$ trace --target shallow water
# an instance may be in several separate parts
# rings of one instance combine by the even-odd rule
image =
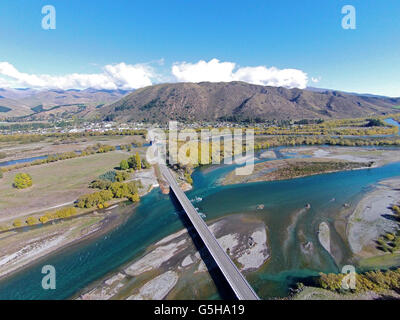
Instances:
[[[398,130],[397,134],[400,135],[400,127],[400,123],[391,118],[387,118],[389,119],[385,119],[384,122],[388,123],[387,124],[396,126],[399,128],[399,132]]]
[[[377,168],[319,175],[286,181],[264,182],[226,186],[217,185],[219,180],[235,166],[222,166],[203,167],[194,172],[194,189],[187,193],[190,199],[203,198],[194,205],[206,215],[206,221],[230,214],[243,213],[255,214],[266,223],[268,230],[268,240],[271,252],[271,259],[258,271],[246,276],[261,298],[283,297],[287,295],[289,286],[295,284],[300,279],[315,275],[321,272],[337,272],[343,264],[347,264],[350,256],[347,246],[335,232],[332,236],[335,244],[340,250],[341,260],[337,264],[318,242],[317,231],[320,222],[325,221],[332,227],[335,218],[345,203],[355,204],[357,198],[379,180],[400,175],[400,162]],[[127,222],[101,238],[70,247],[48,257],[11,277],[0,282],[0,299],[64,299],[72,296],[94,281],[98,280],[122,265],[140,256],[149,245],[184,227],[168,195],[162,195],[158,190],[154,190],[148,195],[143,197],[140,204]],[[44,291],[41,286],[41,267],[48,264],[55,266],[57,273],[57,289],[53,291]],[[312,244],[314,250],[310,253],[301,246],[308,242]],[[256,210],[258,204],[264,204],[264,210]],[[311,209],[303,210],[307,203],[311,203]]]
[[[48,158],[47,154],[46,156],[42,156],[26,158],[22,159],[12,160],[8,161],[0,162],[0,167],[8,166],[21,163],[25,163],[32,162],[36,160],[41,160],[46,159]]]

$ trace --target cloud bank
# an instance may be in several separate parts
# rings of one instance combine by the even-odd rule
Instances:
[[[148,64],[139,64],[133,65],[122,63],[104,66],[100,73],[86,74],[73,73],[64,75],[56,76],[45,74],[30,74],[22,72],[8,62],[0,62],[0,87],[23,87],[39,89],[85,89],[89,88],[113,90],[116,89],[128,90],[141,88],[147,86],[160,82],[160,79],[167,78],[172,76],[173,81],[184,82],[201,82],[205,81],[214,82],[221,82],[242,81],[258,85],[277,86],[281,86],[289,88],[307,88],[308,77],[306,73],[297,69],[278,69],[274,67],[259,66],[253,67],[238,67],[236,63],[232,62],[222,62],[217,59],[213,59],[207,62],[202,60],[195,63],[179,62],[174,63],[171,68],[171,75],[160,75]]]
[[[89,88],[114,90],[115,89],[121,89],[125,90],[141,88],[152,84],[152,80],[155,76],[153,69],[147,65],[140,64],[132,65],[121,63],[113,65],[107,65],[103,68],[103,72],[96,74],[80,74],[76,73],[59,76],[54,76],[43,74],[37,75],[20,72],[11,64],[7,62],[0,62],[0,76],[4,76],[0,84],[5,82],[4,77],[8,78],[9,86],[26,87],[40,89],[84,89]]]
[[[213,59],[208,62],[201,60],[196,63],[188,63],[184,62],[180,63],[175,63],[172,68],[172,73],[178,81],[187,82],[200,82],[204,81],[217,82],[242,81],[258,85],[277,86],[281,86],[289,88],[299,88],[303,89],[307,87],[308,77],[306,73],[297,69],[278,69],[274,67],[268,68],[264,66],[250,67],[243,67],[237,68],[236,64],[232,62],[221,62],[217,59]]]

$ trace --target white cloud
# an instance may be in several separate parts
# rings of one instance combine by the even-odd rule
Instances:
[[[95,74],[80,74],[76,73],[59,76],[46,75],[46,74],[37,75],[20,72],[11,64],[7,62],[0,62],[0,77],[3,77],[0,82],[4,85],[6,76],[8,86],[14,86],[44,89],[54,88],[57,89],[84,89],[88,88],[103,89],[135,89],[150,85],[152,85],[152,79],[156,77],[154,70],[149,65],[141,64],[131,65],[123,63],[112,65],[107,65],[103,68],[103,72]]]
[[[0,87],[25,87],[39,89],[84,89],[88,88],[103,89],[122,89],[126,90],[135,89],[166,81],[193,82],[207,81],[212,82],[219,82],[242,81],[259,85],[305,88],[307,86],[308,78],[306,73],[297,69],[278,69],[274,67],[257,66],[253,67],[239,67],[233,62],[222,62],[217,59],[208,61],[201,60],[195,63],[180,62],[172,65],[171,74],[158,74],[151,65],[162,66],[165,60],[161,59],[149,63],[132,65],[124,63],[110,64],[103,67],[101,73],[85,74],[74,73],[57,76],[45,74],[32,74],[21,72],[9,62],[0,62]],[[312,78],[313,83],[316,78]]]
[[[321,77],[316,77],[318,78],[312,77],[311,80],[313,83],[319,83],[321,81]]]
[[[264,66],[250,67],[245,67],[237,68],[235,63],[231,62],[221,62],[217,59],[213,59],[208,62],[201,60],[196,63],[185,63],[187,62],[175,63],[172,67],[172,73],[178,81],[187,82],[200,82],[204,81],[215,82],[225,81],[223,82],[238,81],[242,81],[254,84],[273,86],[281,86],[291,88],[297,87],[302,89],[307,87],[308,78],[306,73],[297,69],[278,69],[274,67],[268,68]]]

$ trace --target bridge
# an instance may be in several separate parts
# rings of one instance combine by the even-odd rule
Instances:
[[[198,214],[196,210],[184,192],[180,188],[170,170],[163,164],[159,165],[161,173],[167,181],[185,212],[208,250],[238,299],[241,300],[259,300],[259,298],[245,278],[241,273],[225,251],[220,245],[202,218]]]

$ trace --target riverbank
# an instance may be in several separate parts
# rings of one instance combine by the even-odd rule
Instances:
[[[246,276],[258,295],[263,299],[287,297],[289,288],[294,288],[296,282],[315,276],[320,272],[329,273],[338,273],[343,265],[356,263],[349,252],[345,233],[337,230],[338,221],[345,223],[366,190],[380,181],[396,176],[399,171],[399,163],[367,170],[350,171],[310,177],[306,179],[296,179],[266,183],[235,185],[226,187],[216,184],[233,166],[213,166],[200,168],[193,173],[194,188],[187,196],[195,202],[199,212],[204,212],[207,219],[213,223],[226,216],[236,214],[250,218],[255,217],[268,227],[268,262],[261,265],[258,269],[245,271]],[[104,294],[106,299],[148,299],[157,292],[166,299],[217,299],[221,297],[207,272],[196,272],[201,265],[194,248],[192,253],[185,254],[184,247],[192,241],[188,236],[171,240],[168,236],[182,229],[179,208],[175,207],[169,196],[153,191],[150,195],[143,197],[135,213],[128,221],[101,238],[74,246],[57,254],[43,257],[43,263],[54,265],[62,276],[57,279],[57,292],[46,292],[36,287],[41,280],[39,264],[5,280],[0,291],[0,298],[56,299],[77,298],[82,294],[91,293],[86,297],[96,299]],[[164,252],[179,250],[168,260],[137,275],[127,275],[127,269],[157,248],[171,244]],[[319,225],[325,221],[330,227],[330,242],[333,259],[319,243],[318,235]],[[236,228],[249,226],[238,220]],[[220,236],[238,233],[233,231]],[[186,243],[178,244],[186,238]],[[158,254],[151,259],[159,259]],[[166,288],[167,292],[162,291],[161,287]],[[230,242],[237,240],[229,237]]]
[[[10,274],[39,261],[43,257],[56,252],[66,247],[91,239],[98,237],[108,232],[124,222],[132,212],[133,206],[121,204],[109,210],[96,211],[90,214],[83,216],[61,221],[43,226],[39,225],[31,227],[27,227],[22,230],[5,232],[0,235],[0,279]]]
[[[390,208],[395,205],[400,201],[400,178],[382,180],[372,191],[368,192],[358,204],[354,211],[349,218],[346,232],[351,250],[358,257],[362,259],[386,255],[377,248],[377,241],[380,236],[388,232],[394,232],[399,227],[394,214]]]
[[[108,276],[92,287],[88,288],[76,298],[83,299],[162,299],[187,299],[187,291],[191,292],[190,297],[197,299],[204,299],[217,290],[212,279],[207,271],[210,266],[207,260],[207,267],[203,260],[203,249],[197,250],[192,241],[186,229],[184,229],[166,237],[149,247],[144,255],[130,262]],[[262,221],[255,217],[240,215],[232,215],[210,223],[210,229],[241,271],[247,273],[259,269],[268,259],[270,255],[267,243],[267,236],[266,227]],[[196,283],[195,287],[189,284]],[[216,266],[212,264],[211,269]]]
[[[59,219],[44,224],[40,224],[8,230],[0,233],[0,278],[1,278],[25,266],[32,264],[42,257],[54,253],[67,246],[81,242],[100,235],[105,234],[124,222],[127,217],[134,211],[135,206],[131,204],[125,199],[114,199],[109,202],[110,206],[102,210],[90,208],[91,209],[79,209],[78,215],[65,219]],[[144,196],[150,192],[153,188],[158,186],[153,167],[149,169],[138,171],[133,174],[133,179],[140,180],[142,186],[139,190],[140,195]],[[27,217],[26,213],[21,215]]]

